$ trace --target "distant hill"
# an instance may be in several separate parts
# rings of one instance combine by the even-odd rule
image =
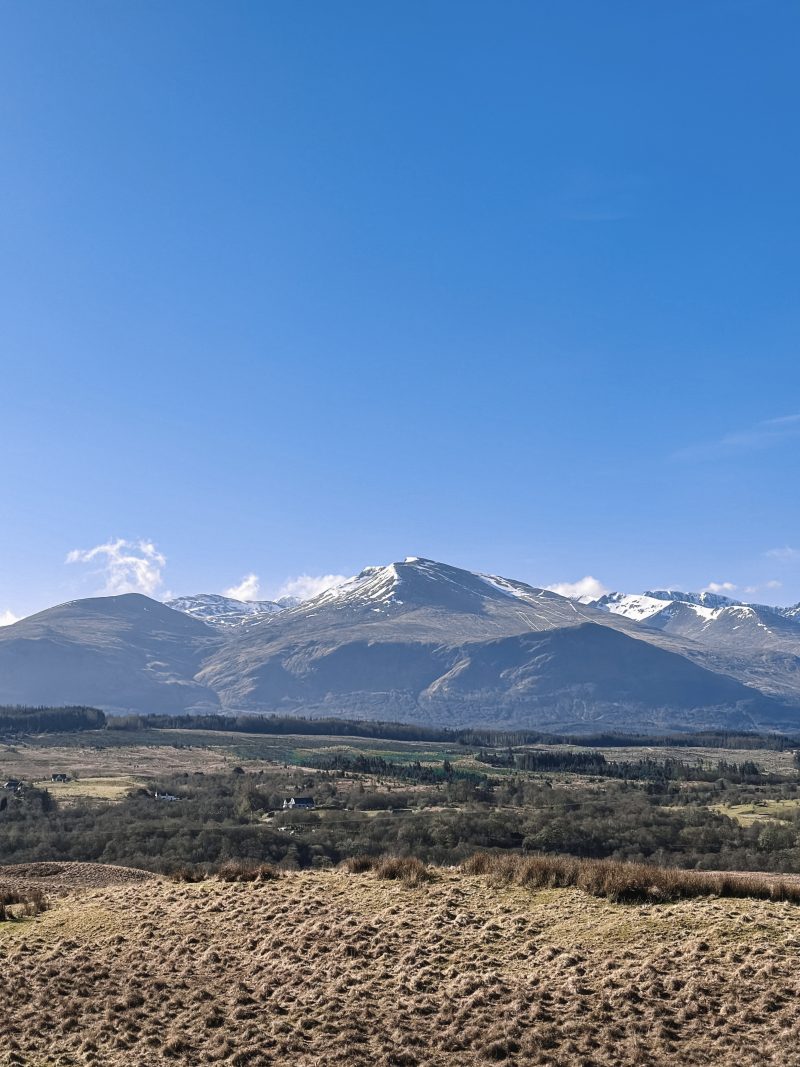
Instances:
[[[69,602],[46,610],[0,630],[0,704],[87,704],[115,712],[152,710],[173,713],[191,708],[217,710],[220,705],[215,693],[194,678],[201,665],[221,639],[211,627],[138,593]]]

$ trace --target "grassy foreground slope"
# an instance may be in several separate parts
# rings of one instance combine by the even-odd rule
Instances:
[[[175,883],[152,876],[138,882],[118,870],[74,864],[54,881],[50,911],[0,926],[0,972],[3,976],[3,1010],[0,1014],[0,1064],[39,1067],[78,1064],[364,1065],[583,1064],[799,1064],[800,1006],[800,907],[766,901],[709,898],[664,905],[619,905],[570,889],[533,891],[450,869],[437,871],[432,882],[414,886],[341,870],[296,872],[264,883]]]

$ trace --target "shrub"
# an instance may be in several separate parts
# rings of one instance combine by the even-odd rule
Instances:
[[[664,902],[701,896],[747,897],[800,903],[800,883],[755,875],[694,871],[610,860],[579,859],[545,854],[532,855],[476,853],[461,866],[465,873],[485,876],[499,884],[513,884],[531,888],[560,887],[576,887],[592,895],[623,903]]]
[[[229,861],[218,868],[216,875],[219,880],[227,882],[250,882],[271,880],[281,877],[280,873],[272,864],[250,864],[240,861]]]
[[[386,857],[376,862],[375,871],[378,878],[389,880],[399,880],[408,885],[420,885],[433,880],[433,876],[428,867],[415,857]]]
[[[175,882],[194,883],[204,881],[207,876],[204,870],[200,868],[188,866],[182,866],[172,871],[169,876]]]
[[[48,904],[43,892],[37,888],[30,887],[18,891],[7,888],[0,888],[0,922],[24,916],[33,916],[39,914],[47,909]],[[14,911],[9,910],[13,907]]]
[[[342,868],[349,873],[358,874],[373,870],[378,862],[375,858],[364,855],[356,855],[345,859],[342,864]]]

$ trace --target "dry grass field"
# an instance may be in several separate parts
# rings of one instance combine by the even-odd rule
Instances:
[[[233,756],[221,746],[195,747],[166,744],[94,746],[90,744],[61,745],[44,743],[30,744],[19,741],[14,744],[0,744],[0,773],[8,777],[12,776],[30,781],[47,781],[53,773],[64,773],[81,778],[119,777],[132,775],[137,778],[147,778],[160,775],[199,771],[210,772],[222,770],[232,765]]]
[[[306,871],[256,883],[176,883],[118,868],[47,864],[3,871],[0,883],[49,887],[50,909],[37,916],[0,924],[3,1009],[0,1013],[0,1064],[51,1067],[58,1065],[314,1065],[572,1065],[800,1065],[800,907],[747,899],[704,898],[665,905],[617,905],[575,889],[533,890],[446,868],[413,885],[379,878],[376,872]]]

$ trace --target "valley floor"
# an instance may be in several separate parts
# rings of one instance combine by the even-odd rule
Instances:
[[[179,883],[96,865],[50,865],[0,869],[0,884],[49,886],[50,909],[39,916],[0,923],[0,1064],[32,1067],[130,1065],[371,1065],[587,1065],[800,1064],[800,908],[794,905],[741,899],[704,899],[665,905],[616,905],[572,889],[538,891],[492,886],[485,878],[440,868],[430,884],[412,886],[339,870],[296,872],[265,883]]]

